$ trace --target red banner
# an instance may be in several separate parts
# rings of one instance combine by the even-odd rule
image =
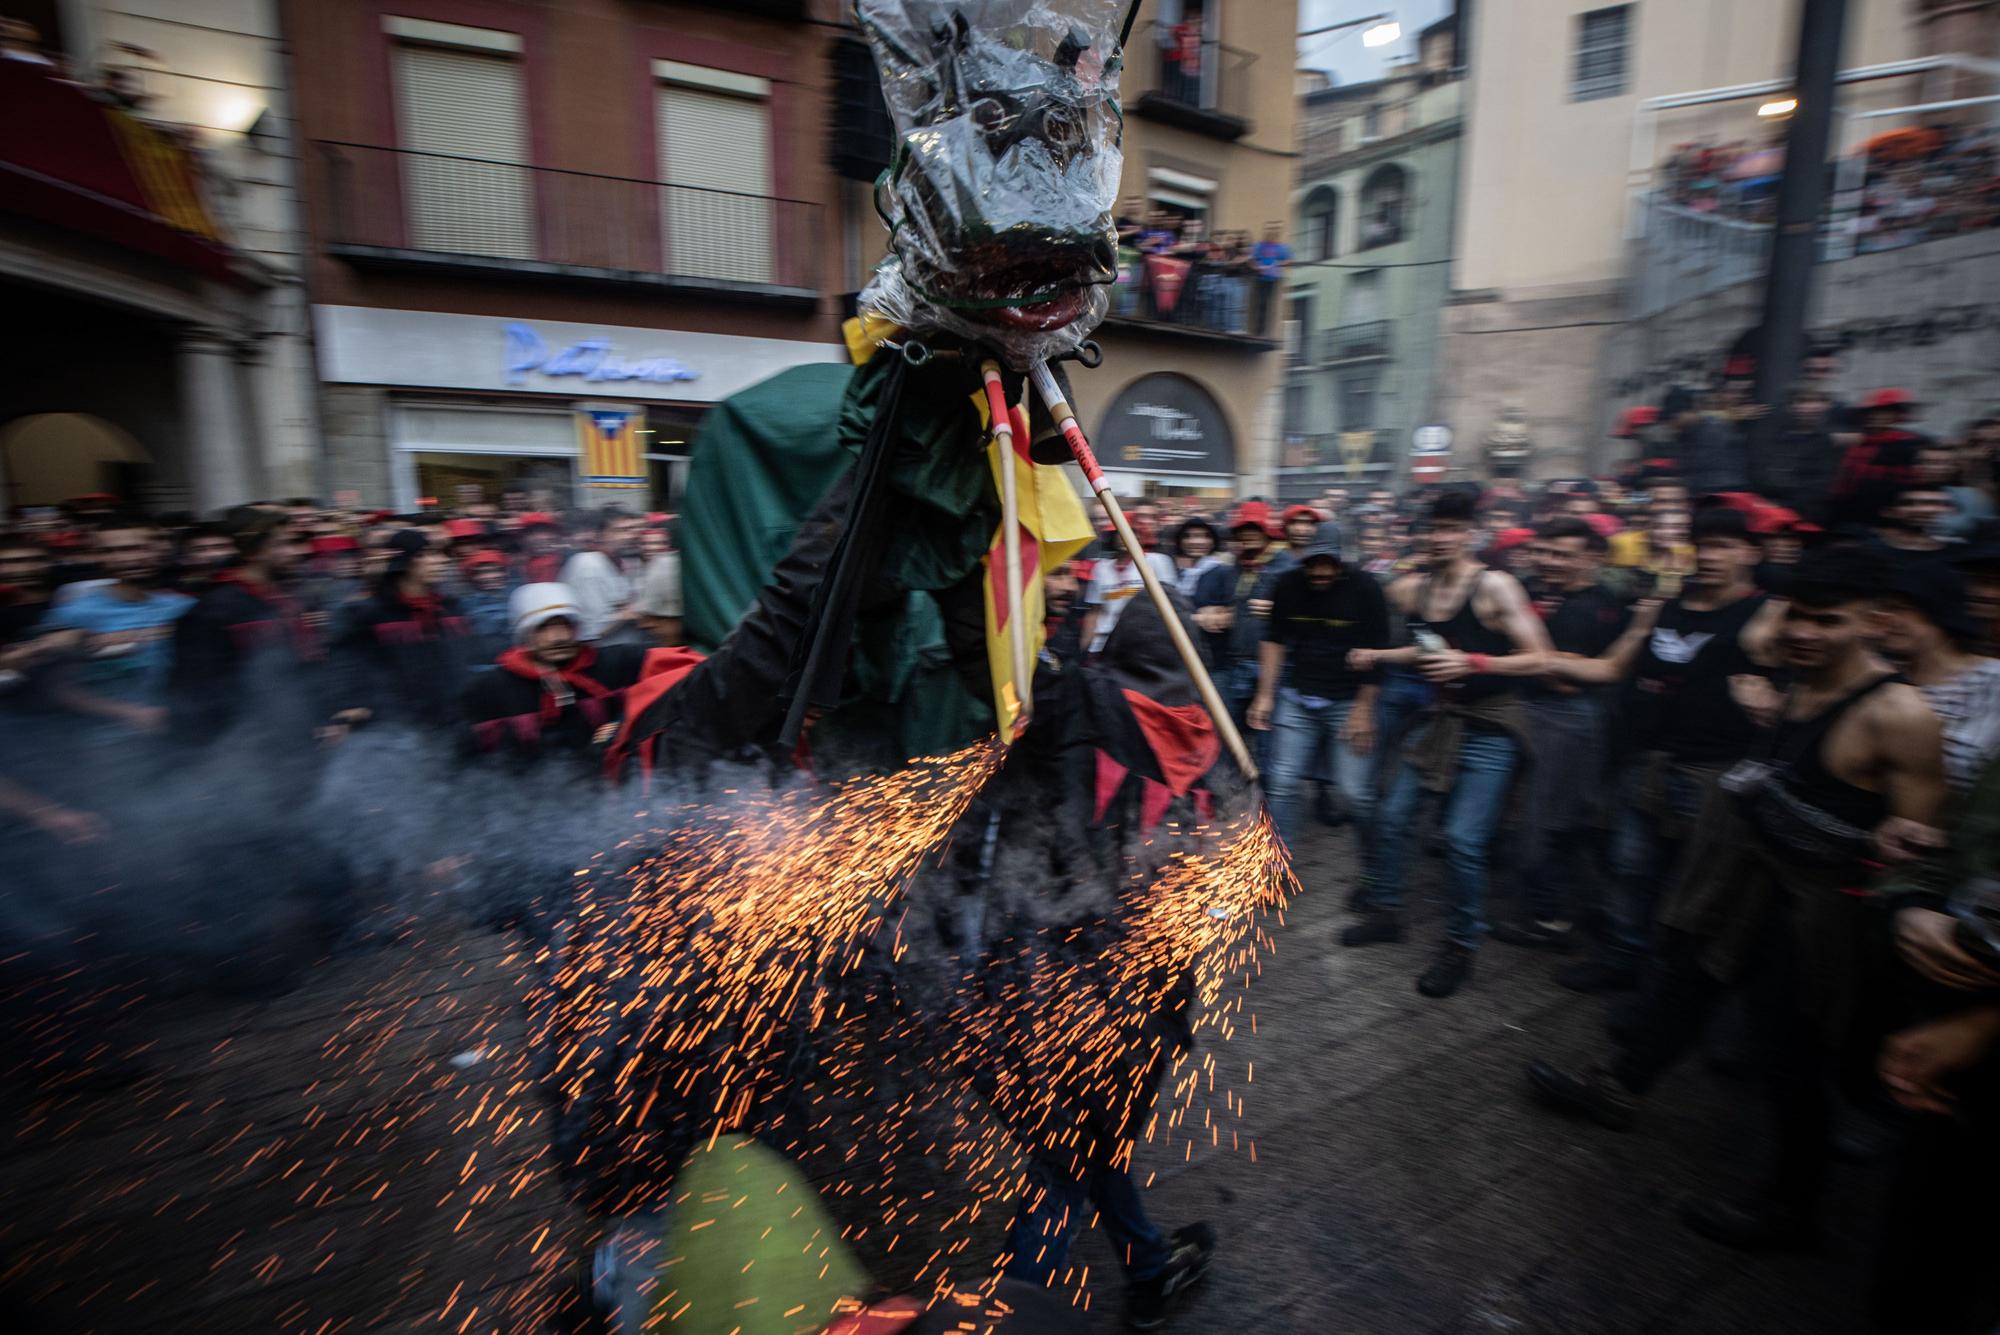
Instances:
[[[1175,310],[1192,261],[1160,255],[1146,256],[1145,262],[1156,311],[1163,315],[1171,315]]]

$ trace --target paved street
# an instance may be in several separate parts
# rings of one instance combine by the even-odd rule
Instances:
[[[1303,852],[1306,885],[1253,999],[1260,1030],[1220,1054],[1227,1067],[1256,1063],[1242,1126],[1259,1150],[1140,1164],[1158,1177],[1150,1200],[1163,1224],[1210,1219],[1223,1244],[1215,1270],[1175,1323],[1176,1330],[1421,1335],[1474,1332],[1831,1334],[1853,1328],[1864,1289],[1866,1221],[1879,1217],[1879,1172],[1840,1170],[1836,1218],[1853,1221],[1821,1257],[1752,1262],[1721,1251],[1683,1231],[1669,1212],[1681,1193],[1756,1171],[1764,1134],[1753,1092],[1697,1067],[1672,1078],[1636,1132],[1622,1137],[1553,1119],[1523,1101],[1520,1067],[1533,1052],[1580,1053],[1601,1034],[1602,1005],[1556,989],[1549,959],[1491,946],[1470,991],[1438,1004],[1412,990],[1434,934],[1438,906],[1419,902],[1416,942],[1358,952],[1339,949],[1349,836],[1314,828]],[[10,1331],[55,1332],[402,1330],[516,1330],[568,1253],[570,1215],[550,1175],[512,1176],[544,1155],[538,1110],[491,1063],[455,1064],[445,1059],[519,1042],[518,959],[502,936],[466,931],[345,959],[318,971],[304,990],[269,1002],[181,1006],[152,1054],[160,1074],[124,1090],[34,1100],[8,1093],[12,1148],[0,1157],[0,1312]],[[1116,1329],[1122,1300],[1109,1244],[1088,1233],[1075,1250],[1103,1329]],[[454,1126],[511,1100],[526,1119],[518,1135],[471,1162]],[[334,1033],[360,1038],[370,1055],[360,1068],[328,1042]],[[998,1247],[1002,1217],[989,1213],[975,1251]],[[867,1257],[883,1279],[906,1258]],[[1419,861],[1427,886],[1443,866]]]
[[[1756,1178],[1767,1134],[1755,1087],[1733,1084],[1700,1064],[1672,1075],[1647,1107],[1641,1127],[1623,1136],[1553,1118],[1524,1100],[1521,1067],[1535,1053],[1583,1054],[1602,1042],[1604,1005],[1555,987],[1551,957],[1489,944],[1469,989],[1442,1003],[1421,998],[1412,985],[1441,931],[1442,902],[1418,896],[1415,933],[1404,944],[1346,951],[1337,942],[1349,881],[1348,834],[1315,829],[1304,843],[1302,877],[1306,886],[1255,996],[1261,1034],[1229,1045],[1257,1066],[1246,1120],[1258,1138],[1258,1162],[1228,1153],[1161,1165],[1151,1201],[1163,1225],[1207,1217],[1222,1235],[1218,1263],[1175,1329],[1401,1335],[1491,1331],[1610,1335],[1831,1334],[1861,1328],[1870,1225],[1880,1216],[1880,1169],[1836,1170],[1833,1234],[1823,1256],[1750,1261],[1700,1240],[1671,1217],[1674,1203],[1691,1190]],[[1116,1273],[1108,1246],[1092,1237],[1077,1253],[1096,1275]],[[1117,1313],[1116,1285],[1093,1294],[1092,1308]],[[1434,888],[1443,863],[1425,858],[1418,874]]]

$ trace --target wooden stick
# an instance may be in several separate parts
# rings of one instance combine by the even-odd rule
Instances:
[[[1017,736],[1028,724],[1032,705],[1032,670],[1025,617],[1016,466],[1011,417],[999,366],[989,358],[980,364],[991,418],[1001,460],[1002,539],[1008,606],[1008,626],[1017,709],[1014,731]]]
[[[1129,523],[1059,387],[1044,361],[1031,362],[1028,373],[1110,521],[1128,557],[1132,560],[1225,744],[1246,776],[1255,782],[1260,776],[1246,744],[1201,657]]]

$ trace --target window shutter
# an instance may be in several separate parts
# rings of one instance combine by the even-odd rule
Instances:
[[[534,257],[533,194],[528,170],[516,164],[527,159],[519,66],[511,59],[450,49],[405,44],[397,48],[398,104],[411,245],[424,250],[517,258]]]
[[[744,283],[767,283],[773,280],[774,205],[771,196],[769,107],[763,100],[665,83],[657,91],[657,127],[666,224],[665,265],[670,274]]]

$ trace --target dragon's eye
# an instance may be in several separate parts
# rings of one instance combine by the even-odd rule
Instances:
[[[1043,117],[1042,132],[1051,149],[1060,153],[1073,151],[1081,145],[1084,137],[1084,118],[1081,112],[1073,108],[1059,106],[1050,108]]]
[[[971,107],[971,113],[975,122],[984,133],[993,134],[1005,131],[1013,119],[1013,112],[1006,104],[996,98],[984,97],[974,102]]]

